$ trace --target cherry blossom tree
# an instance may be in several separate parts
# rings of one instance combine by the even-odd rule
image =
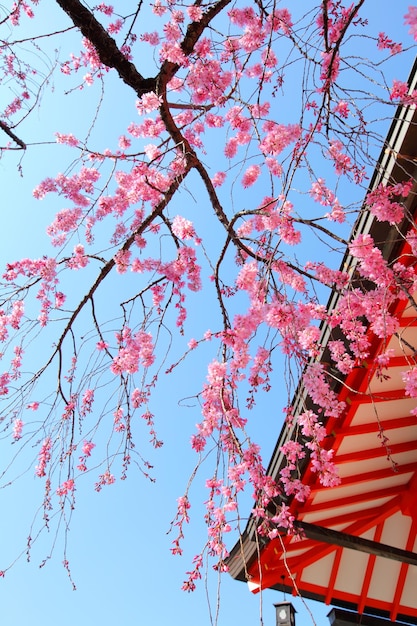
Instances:
[[[320,481],[330,487],[338,483],[330,453],[322,448],[323,432],[319,416],[337,416],[344,410],[332,387],[333,377],[345,375],[367,358],[369,347],[368,327],[380,338],[390,337],[397,327],[389,306],[399,293],[411,301],[416,279],[413,269],[399,262],[388,267],[377,244],[367,233],[347,241],[352,224],[363,209],[362,203],[388,125],[398,105],[415,106],[417,98],[402,75],[393,75],[394,60],[409,57],[417,35],[417,7],[408,8],[402,42],[390,38],[388,11],[386,32],[377,32],[366,11],[370,0],[293,3],[219,0],[186,2],[171,0],[90,5],[79,0],[55,0],[66,19],[65,27],[57,29],[38,17],[45,0],[18,0],[2,11],[1,77],[4,89],[0,126],[3,164],[25,170],[39,147],[25,137],[51,87],[64,89],[69,107],[99,95],[99,103],[91,119],[79,108],[80,128],[67,129],[64,110],[52,145],[50,136],[41,139],[51,152],[50,177],[40,180],[32,194],[39,203],[53,197],[57,213],[46,229],[51,243],[34,258],[10,259],[2,273],[0,321],[1,359],[0,381],[2,445],[13,453],[2,469],[2,484],[12,486],[19,475],[30,471],[44,487],[40,518],[28,541],[28,550],[43,528],[68,526],[81,477],[88,473],[97,492],[138,469],[151,478],[147,447],[161,447],[157,422],[166,419],[154,410],[159,389],[197,353],[206,365],[206,381],[189,379],[189,393],[199,404],[198,424],[191,439],[198,467],[204,459],[207,541],[188,574],[184,589],[193,590],[207,552],[217,569],[226,570],[227,534],[237,524],[240,493],[251,491],[259,518],[267,520],[267,505],[278,493],[308,495],[292,470],[307,452],[313,456]],[[297,421],[307,444],[292,442],[285,451],[289,468],[279,485],[266,474],[260,448],[251,436],[251,420],[257,420],[258,399],[278,388],[288,421]],[[366,207],[379,220],[395,225],[410,221],[406,236],[415,255],[417,245],[414,224],[403,203],[414,187],[413,179],[400,183],[384,182],[369,194]],[[178,511],[173,523],[172,553],[180,553],[191,506],[188,488],[178,484]],[[116,88],[131,120],[115,112],[106,122],[108,134],[95,132],[101,111]],[[293,414],[290,403],[300,377],[318,411]],[[319,325],[326,321],[335,332],[330,344],[331,368],[316,360],[321,350]],[[338,268],[347,247],[357,261],[354,275]],[[54,170],[53,156],[58,150],[69,160],[65,174]],[[291,519],[284,504],[273,520],[291,531]],[[417,396],[415,367],[405,373],[409,395]],[[340,295],[336,311],[325,308],[330,289]]]

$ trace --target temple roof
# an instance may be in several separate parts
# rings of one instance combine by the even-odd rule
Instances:
[[[266,540],[256,532],[256,519],[251,518],[242,536],[231,552],[228,564],[233,578],[247,581],[252,592],[267,588],[281,589],[341,607],[417,624],[417,416],[409,412],[416,408],[416,399],[406,395],[403,373],[417,364],[417,292],[410,298],[397,297],[389,312],[399,320],[399,330],[386,341],[368,331],[371,348],[369,358],[336,383],[334,390],[347,407],[340,418],[326,418],[324,423],[327,434],[325,447],[334,449],[334,461],[341,479],[339,486],[329,488],[321,486],[308,458],[301,467],[301,480],[310,487],[311,493],[306,502],[298,502],[293,496],[286,499],[300,531],[298,536],[281,533],[273,540]],[[399,107],[370,185],[372,190],[382,182],[399,182],[417,178],[417,114],[414,107]],[[389,262],[396,260],[414,268],[416,261],[403,237],[410,224],[409,218],[398,228],[376,220],[364,205],[351,237],[369,232]],[[296,426],[285,424],[268,467],[268,473],[277,479],[286,461],[280,449],[284,443],[299,436]],[[307,394],[301,382],[293,400],[294,415],[309,408]],[[417,214],[416,183],[405,204],[409,217]],[[324,324],[321,329],[322,363],[327,359],[326,346],[332,331]],[[393,350],[387,369],[381,370],[375,359],[389,348]],[[353,275],[356,261],[346,252],[342,267]],[[339,296],[335,291],[330,298],[329,309],[336,308]],[[417,81],[416,64],[409,80],[414,90]]]

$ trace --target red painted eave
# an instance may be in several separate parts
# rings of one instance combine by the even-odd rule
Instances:
[[[369,332],[370,358],[356,367],[339,386],[338,400],[346,403],[346,409],[340,418],[326,420],[326,447],[334,449],[334,460],[341,479],[339,487],[323,488],[307,460],[301,471],[300,479],[312,489],[305,504],[290,498],[288,503],[297,523],[311,525],[353,537],[353,542],[397,549],[396,559],[386,557],[388,550],[361,551],[339,544],[283,534],[266,543],[258,536],[255,520],[251,519],[243,535],[231,551],[229,570],[233,577],[247,581],[252,591],[273,587],[338,606],[417,624],[417,566],[407,562],[403,554],[411,555],[409,562],[414,563],[417,550],[417,418],[413,412],[417,400],[406,395],[402,372],[417,365],[417,321],[415,292],[413,301],[398,296],[389,312],[399,320],[399,331],[386,342]],[[417,221],[417,109],[413,107],[398,107],[370,184],[370,191],[386,181],[403,182],[413,177],[416,183],[405,203],[407,212]],[[378,244],[385,259],[392,263],[400,259],[405,265],[416,268],[416,260],[403,238],[409,225],[405,224],[393,228],[372,218],[365,203],[351,234],[370,233]],[[285,462],[279,447],[296,434],[296,429],[286,424],[279,438],[267,472],[277,480]],[[385,379],[377,376],[376,357],[388,349],[393,349]],[[293,400],[295,414],[305,410],[305,394],[301,383]],[[417,59],[409,79],[410,90],[417,89]],[[347,251],[341,267],[354,271],[354,262]],[[330,310],[337,306],[338,293],[332,293],[328,306]],[[330,333],[324,326],[321,344],[326,346]]]
[[[417,345],[417,327],[415,317],[411,318],[407,299],[397,299],[391,311],[400,321],[400,332],[386,343],[370,333],[371,356],[347,376],[337,398],[347,404],[342,417],[327,420],[328,446],[334,450],[334,460],[341,479],[340,485],[332,488],[322,487],[310,463],[305,466],[302,479],[312,490],[307,502],[301,503],[293,499],[290,503],[291,513],[299,520],[412,552],[417,552],[417,417],[410,412],[417,403],[405,393],[405,385],[401,373],[416,364],[415,355],[410,346]],[[283,535],[269,542],[249,569],[251,590],[283,585],[333,604],[355,606],[358,611],[378,611],[394,620],[399,615],[417,618],[417,567],[396,561],[309,539]],[[385,373],[386,378],[379,376],[374,359],[388,348],[395,352]],[[409,251],[404,245],[400,253],[411,263]],[[407,341],[403,343],[402,336],[406,329]]]

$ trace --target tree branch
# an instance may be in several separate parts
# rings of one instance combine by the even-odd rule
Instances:
[[[4,122],[0,121],[0,127],[17,145],[24,150],[27,148],[26,144],[18,137],[16,135]]]
[[[197,22],[193,22],[189,24],[184,38],[181,44],[181,48],[186,57],[193,52],[194,47],[201,35],[211,22],[232,0],[220,0],[203,14],[202,18]],[[157,79],[162,85],[162,91],[178,70],[180,66],[178,64],[168,61],[164,61],[159,72]]]
[[[155,91],[156,87],[156,78],[144,78],[136,68],[122,53],[114,40],[89,10],[81,4],[80,0],[56,0],[57,4],[65,11],[72,21],[75,26],[79,28],[81,32],[94,46],[99,56],[101,62],[108,67],[113,68],[117,71],[120,77],[126,84],[134,89],[139,97],[151,91]]]

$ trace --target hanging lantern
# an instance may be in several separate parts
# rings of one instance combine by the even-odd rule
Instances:
[[[276,626],[295,626],[295,617],[296,611],[291,602],[284,601],[280,603],[274,604],[276,611]]]

